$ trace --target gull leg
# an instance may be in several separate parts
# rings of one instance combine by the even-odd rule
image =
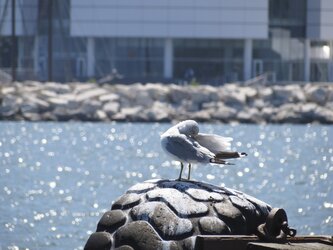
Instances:
[[[190,180],[191,170],[191,163],[189,163],[188,168],[189,166],[188,175],[188,180]]]
[[[184,166],[182,162],[180,162],[181,164],[181,168],[179,178],[176,180],[181,180],[183,168]]]

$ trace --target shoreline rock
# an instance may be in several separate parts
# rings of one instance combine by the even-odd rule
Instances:
[[[307,84],[303,85],[297,84],[261,86],[245,86],[239,83],[232,83],[216,87],[207,85],[193,86],[181,86],[173,84],[149,83],[145,84],[137,83],[131,85],[83,83],[76,82],[65,84],[50,82],[43,83],[31,81],[0,84],[0,120],[62,121],[120,121],[143,122],[169,122],[174,120],[195,119],[202,122],[245,123],[314,123],[333,124],[333,84],[320,85],[316,84]]]

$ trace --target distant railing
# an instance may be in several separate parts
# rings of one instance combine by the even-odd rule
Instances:
[[[255,77],[244,82],[244,84],[248,86],[255,85],[267,85],[271,83],[276,83],[276,73],[274,72],[266,72],[262,74]]]

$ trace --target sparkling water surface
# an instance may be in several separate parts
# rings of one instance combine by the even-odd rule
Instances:
[[[0,122],[0,249],[82,249],[90,234],[96,230],[97,222],[105,211],[109,210],[113,201],[135,183],[154,178],[177,178],[179,173],[179,163],[169,160],[160,147],[159,135],[168,128],[171,124],[81,123],[44,123]],[[233,161],[236,165],[224,167],[209,165],[193,166],[192,179],[237,189],[256,197],[276,207],[283,207],[287,212],[290,225],[298,230],[298,235],[310,234],[333,235],[333,194],[332,190],[333,156],[333,126],[313,125],[223,125],[199,124],[202,132],[219,134],[234,137],[233,148],[249,153],[247,158]]]

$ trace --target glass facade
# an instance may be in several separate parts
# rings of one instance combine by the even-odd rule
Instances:
[[[323,82],[332,81],[333,79],[333,57],[332,48],[333,42],[331,41],[311,41],[310,45],[311,51],[310,76],[310,80],[312,81]]]
[[[244,44],[244,40],[200,39],[176,39],[174,42],[174,76],[180,79],[187,78],[188,72],[192,71],[193,77],[200,81],[214,82],[218,83],[225,82],[238,81],[243,80],[243,64]]]
[[[228,39],[168,38],[172,41],[171,53],[167,52],[166,38],[114,37],[79,37],[71,36],[70,28],[71,12],[71,0],[53,0],[52,16],[53,56],[53,80],[58,81],[88,80],[92,78],[99,79],[111,74],[115,70],[126,78],[134,80],[151,79],[161,80],[171,74],[175,80],[187,80],[193,78],[202,83],[220,84],[230,82],[247,80],[248,76],[253,77],[266,73],[271,74],[272,80],[281,81],[304,81],[306,76],[305,59],[308,54],[310,59],[309,76],[311,81],[333,81],[333,41],[319,41],[311,40],[309,47],[306,31],[307,19],[307,0],[268,0],[268,38],[263,40],[253,39],[251,43],[251,57],[245,50],[246,41],[242,39]],[[35,20],[20,20],[26,22],[36,22],[35,31],[31,32],[23,26],[23,35],[17,36],[17,43],[14,47],[10,36],[0,36],[0,71],[11,72],[12,58],[12,50],[16,51],[17,76],[19,80],[32,79],[44,81],[48,79],[48,35],[49,1],[41,0],[36,0]],[[0,32],[3,25],[4,18],[10,14],[4,4],[10,2],[0,0]],[[18,0],[18,12],[22,6],[23,0]],[[165,73],[166,68],[172,69],[172,73]],[[249,67],[244,65],[250,65],[251,71],[248,75]]]
[[[265,73],[270,73],[272,77],[279,81],[302,81],[304,77],[304,39],[271,37],[269,40],[255,40],[253,43],[253,63],[252,67],[253,71],[252,75],[255,76]]]
[[[269,39],[263,40],[253,40],[253,54],[252,75],[255,76],[265,73],[271,74],[273,78],[279,81],[302,81],[304,78],[304,58],[305,48],[304,46],[306,34],[306,0],[295,0],[291,1],[287,0],[269,0]]]
[[[115,69],[122,75],[127,78],[155,78],[163,76],[163,39],[131,38],[96,38],[95,53],[96,59],[95,70],[97,78],[110,74]]]
[[[306,34],[306,12],[307,0],[269,0],[269,28],[271,32],[275,32],[275,30],[284,30],[284,36],[295,38],[305,38]]]

